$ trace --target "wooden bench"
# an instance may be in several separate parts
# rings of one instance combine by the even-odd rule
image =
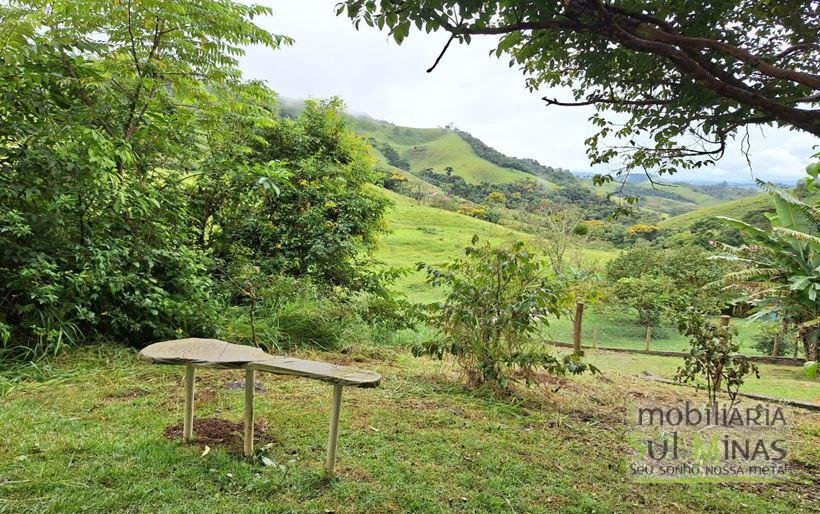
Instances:
[[[202,367],[229,369],[245,369],[245,400],[244,455],[249,456],[253,455],[254,400],[256,371],[315,379],[333,384],[332,404],[325,470],[330,477],[334,473],[338,435],[338,426],[343,386],[368,387],[377,387],[381,378],[379,374],[350,367],[315,361],[273,356],[257,348],[211,339],[190,338],[155,343],[144,348],[139,355],[141,359],[157,364],[185,365],[183,438],[187,442],[193,440],[193,413],[195,368]]]

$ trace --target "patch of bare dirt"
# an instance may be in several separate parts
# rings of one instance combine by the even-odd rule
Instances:
[[[218,418],[205,418],[201,419],[195,419],[193,429],[195,442],[213,447],[222,447],[234,454],[241,454],[243,450],[243,434],[244,426],[243,422],[235,422]],[[263,422],[254,423],[254,438],[257,445],[262,445],[276,441],[275,437],[268,431],[267,424]],[[170,440],[182,440],[183,430],[182,422],[165,428],[164,433],[165,437]]]

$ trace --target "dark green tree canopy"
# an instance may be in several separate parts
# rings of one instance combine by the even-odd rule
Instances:
[[[586,141],[592,164],[622,161],[620,171],[652,169],[664,173],[707,165],[722,157],[729,139],[744,137],[749,125],[775,125],[820,135],[820,110],[814,109],[820,99],[818,26],[820,2],[803,0],[727,0],[708,4],[693,0],[555,0],[540,2],[513,0],[487,2],[448,0],[347,0],[338,6],[338,14],[346,13],[358,27],[361,22],[387,30],[401,44],[413,26],[428,33],[445,29],[451,36],[430,72],[438,63],[453,40],[468,44],[475,35],[499,36],[496,55],[509,55],[511,66],[518,66],[527,77],[526,86],[534,91],[542,87],[565,87],[572,91],[573,99],[543,98],[548,105],[594,105],[598,110],[590,119],[601,130]]]

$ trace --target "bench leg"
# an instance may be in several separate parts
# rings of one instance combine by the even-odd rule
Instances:
[[[185,369],[184,388],[184,409],[183,432],[183,438],[185,442],[189,442],[193,440],[193,414],[195,369],[193,365],[188,364]]]
[[[325,468],[326,473],[329,478],[333,478],[335,465],[338,437],[338,429],[341,401],[341,397],[343,386],[340,384],[334,384],[332,403],[332,407],[329,432],[327,456]]]
[[[255,371],[251,369],[246,369],[245,378],[245,407],[244,444],[244,454],[247,458],[253,455],[254,441],[254,401],[255,379]]]

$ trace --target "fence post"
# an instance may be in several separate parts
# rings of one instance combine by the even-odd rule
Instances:
[[[646,328],[645,343],[645,351],[649,351],[652,338],[653,327],[649,324]]]
[[[781,338],[783,337],[783,332],[782,330],[776,334],[773,342],[773,346],[771,356],[773,357],[777,357],[778,355],[781,342]]]
[[[581,341],[582,321],[584,310],[584,302],[577,302],[573,329],[573,347],[574,351],[581,351]]]
[[[716,371],[716,375],[713,380],[714,384],[714,389],[717,394],[720,390],[722,382],[722,366],[719,366]],[[726,315],[721,315],[720,320],[720,327],[728,327],[732,316]],[[728,335],[725,331],[724,336]]]
[[[593,326],[592,341],[592,345],[594,349],[597,349],[597,341],[598,339],[599,325],[597,324]]]

